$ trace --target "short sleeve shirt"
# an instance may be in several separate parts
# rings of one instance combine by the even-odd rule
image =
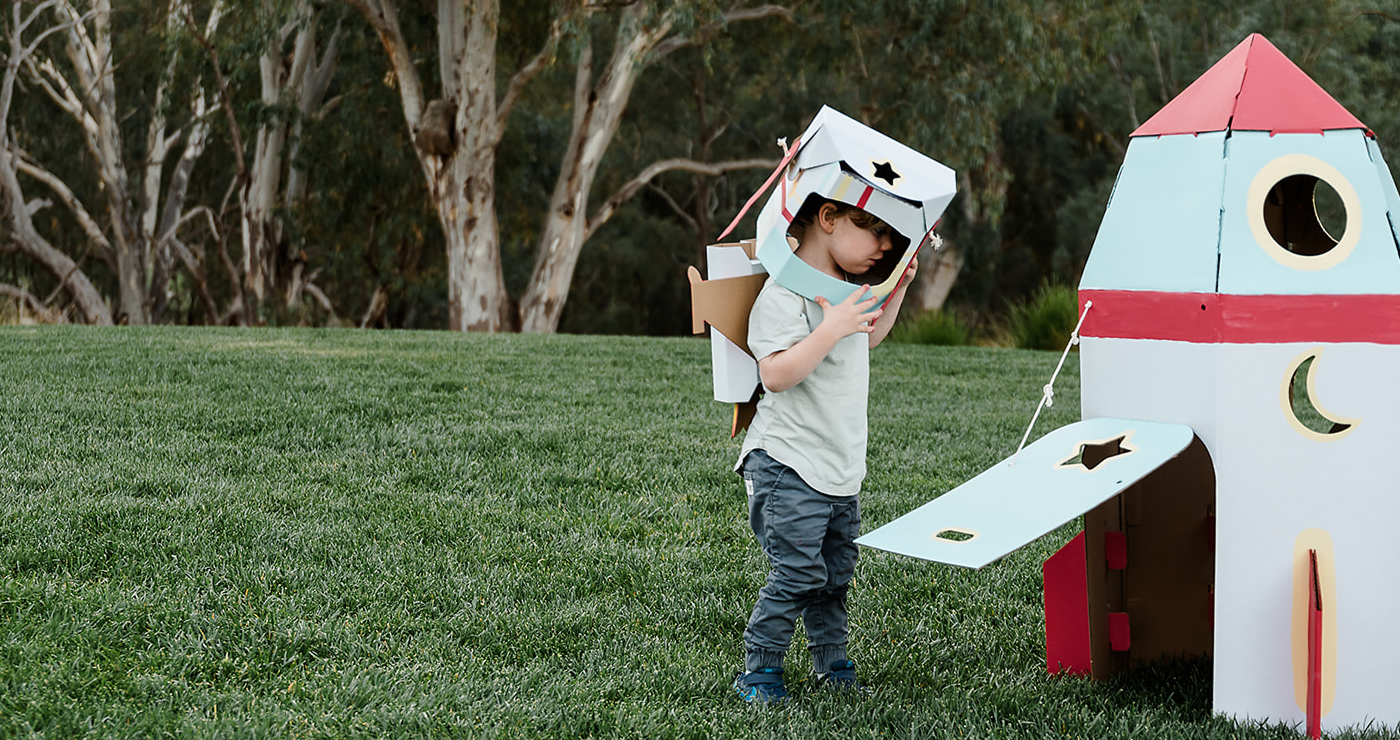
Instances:
[[[867,416],[869,374],[869,337],[861,332],[843,338],[803,381],[783,392],[765,392],[743,442],[738,468],[751,450],[762,449],[775,460],[795,470],[809,486],[827,495],[844,496],[858,494],[866,472]],[[750,315],[748,344],[757,360],[789,348],[809,335],[822,321],[823,311],[820,305],[781,286],[770,277],[757,297]]]

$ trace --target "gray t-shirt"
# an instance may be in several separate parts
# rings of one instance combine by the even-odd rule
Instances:
[[[828,495],[845,496],[858,494],[866,472],[869,336],[863,332],[844,337],[803,381],[783,392],[767,392],[759,402],[756,413],[743,442],[737,470],[751,450],[762,449],[772,458],[796,471],[809,486]],[[822,322],[823,309],[817,304],[767,279],[750,313],[748,345],[759,360],[778,351],[786,350],[810,334]]]

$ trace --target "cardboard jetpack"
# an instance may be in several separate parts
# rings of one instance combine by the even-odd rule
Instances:
[[[1393,377],[1400,355],[1400,196],[1371,132],[1259,34],[1248,37],[1134,133],[1080,282],[1082,421],[1051,432],[1010,460],[857,541],[863,545],[968,567],[980,568],[1087,511],[1084,531],[1044,564],[1048,669],[1104,677],[1153,659],[1211,655],[1215,712],[1246,720],[1296,723],[1310,734],[1367,723],[1400,726],[1395,615],[1400,612],[1400,454],[1400,386]]]
[[[757,238],[737,243],[721,243],[707,247],[708,280],[702,280],[697,268],[689,268],[694,333],[703,333],[706,322],[712,326],[712,356],[716,400],[736,404],[732,436],[745,427],[752,416],[759,392],[758,366],[747,346],[748,312],[767,278],[811,300],[824,297],[833,304],[840,303],[863,284],[871,285],[871,293],[883,304],[896,289],[910,261],[931,238],[940,216],[956,192],[955,172],[940,163],[825,105],[788,151],[779,166],[719,238],[724,239],[758,198],[777,182],[777,186],[757,218]],[[892,226],[894,247],[856,284],[831,277],[805,263],[794,254],[797,243],[788,236],[788,227],[809,197],[820,197],[860,207]]]

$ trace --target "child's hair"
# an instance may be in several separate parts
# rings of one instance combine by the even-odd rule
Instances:
[[[788,234],[801,241],[807,227],[814,223],[818,212],[826,204],[832,204],[835,208],[835,217],[848,217],[857,228],[872,229],[885,223],[881,219],[858,207],[839,201],[828,199],[816,194],[808,196],[790,224]]]
[[[801,242],[808,227],[814,223],[821,208],[828,203],[835,206],[835,217],[847,217],[858,228],[872,230],[882,226],[889,231],[893,247],[865,274],[856,278],[848,277],[848,282],[878,284],[890,277],[909,245],[909,239],[878,217],[856,206],[822,197],[814,193],[808,196],[796,214],[787,231],[788,235]]]

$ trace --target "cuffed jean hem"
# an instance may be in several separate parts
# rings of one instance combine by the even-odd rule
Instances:
[[[757,671],[766,668],[783,668],[785,653],[756,650],[747,650],[744,668],[748,671]]]
[[[846,645],[815,648],[810,650],[814,672],[819,674],[830,671],[833,663],[844,661],[848,660]]]

